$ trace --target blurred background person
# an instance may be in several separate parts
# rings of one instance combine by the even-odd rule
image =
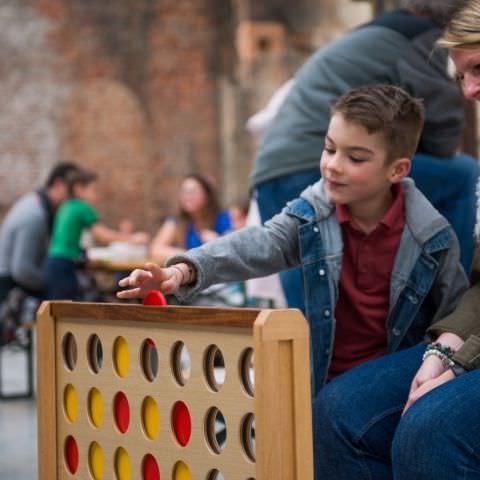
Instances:
[[[67,299],[76,300],[81,299],[82,294],[77,277],[77,264],[82,261],[81,237],[84,230],[88,229],[97,243],[106,244],[117,241],[144,244],[148,242],[148,235],[143,232],[125,233],[110,228],[100,221],[98,214],[94,207],[97,201],[96,173],[83,169],[77,169],[67,175],[68,192],[71,197],[62,204],[55,216],[52,237],[43,269],[43,273],[47,299]]]
[[[179,195],[179,214],[167,218],[156,234],[150,248],[150,257],[162,261],[170,256],[201,245],[232,229],[232,225],[229,212],[221,209],[217,193],[210,181],[200,174],[190,174],[185,177],[181,183]]]
[[[0,344],[14,339],[14,332],[20,321],[20,312],[26,296],[35,299],[37,304],[42,298],[45,292],[42,274],[42,265],[47,252],[55,211],[68,197],[68,190],[66,178],[68,174],[79,169],[76,164],[69,162],[59,162],[49,172],[44,186],[35,191],[28,193],[17,200],[7,213],[0,227]],[[34,308],[30,316],[26,321],[33,321],[35,313]]]

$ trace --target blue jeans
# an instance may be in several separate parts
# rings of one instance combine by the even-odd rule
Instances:
[[[459,240],[461,252],[461,262],[466,272],[470,273],[475,245],[474,234],[474,229],[476,217],[476,184],[479,174],[479,168],[477,160],[465,154],[460,154],[448,159],[435,157],[424,154],[418,154],[413,158],[410,176],[414,179],[416,185],[442,215],[446,217],[456,233]]]
[[[74,262],[70,260],[57,257],[47,257],[44,262],[43,269],[44,282],[46,287],[46,298],[49,300],[78,300],[80,297],[80,288],[77,276],[76,268]]]
[[[476,184],[479,174],[479,167],[476,159],[464,154],[460,154],[450,158],[441,158],[421,153],[414,156],[412,163],[411,175],[417,186],[441,214],[445,216],[452,226],[459,240],[462,266],[468,274],[471,269],[474,250],[474,230],[476,215]],[[298,197],[303,190],[320,179],[320,173],[318,169],[311,169],[297,174],[284,176],[261,184],[257,187],[257,200],[262,223],[281,211],[288,201]],[[280,273],[280,278],[289,308],[300,308],[305,314],[303,285],[301,269],[293,269]]]
[[[320,480],[425,480],[480,479],[480,370],[473,371],[447,383],[425,395],[412,405],[402,418],[401,413],[407,398],[411,381],[420,365],[425,346],[423,344],[366,363],[339,376],[323,388],[314,402],[314,439],[315,479]]]

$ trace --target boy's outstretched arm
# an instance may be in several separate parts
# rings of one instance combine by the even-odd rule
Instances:
[[[136,269],[131,272],[129,276],[124,278],[119,281],[119,285],[129,289],[117,292],[117,297],[122,299],[135,298],[143,298],[151,289],[158,289],[165,293],[175,293],[182,284],[187,283],[192,283],[195,279],[194,269],[185,263],[180,263],[170,267],[163,268],[154,263],[147,263],[144,269]]]

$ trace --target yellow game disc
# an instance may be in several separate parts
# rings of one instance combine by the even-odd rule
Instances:
[[[127,375],[129,368],[129,354],[128,345],[126,341],[123,337],[119,337],[115,340],[113,353],[114,357],[114,362],[116,370],[119,376],[123,378]]]
[[[78,412],[78,400],[76,391],[73,385],[69,384],[65,387],[64,394],[64,408],[67,419],[72,423],[76,421],[77,416]]]
[[[191,474],[189,468],[184,462],[180,461],[176,463],[174,470],[174,480],[191,480]]]
[[[103,450],[97,442],[92,442],[89,449],[89,465],[91,474],[94,480],[103,480],[104,463],[104,459]]]
[[[142,407],[142,411],[143,423],[146,435],[152,440],[156,438],[159,432],[160,426],[160,414],[158,406],[154,399],[149,396],[144,399]]]
[[[102,397],[100,391],[96,388],[92,388],[89,393],[88,400],[88,406],[90,418],[93,425],[98,428],[102,424],[103,418],[103,402]]]
[[[131,480],[131,466],[129,456],[124,448],[121,447],[117,449],[115,457],[115,467],[117,478],[119,480]]]

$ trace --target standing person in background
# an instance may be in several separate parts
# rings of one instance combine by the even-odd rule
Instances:
[[[80,299],[81,295],[76,272],[76,265],[81,259],[81,249],[80,244],[82,233],[85,229],[89,229],[95,241],[106,244],[117,241],[146,244],[149,236],[142,232],[132,233],[125,233],[111,229],[99,221],[98,214],[94,207],[97,200],[97,187],[96,183],[97,175],[93,172],[81,169],[70,172],[67,176],[68,191],[70,198],[62,204],[55,216],[52,237],[43,269],[44,279],[47,291],[47,299]]]
[[[229,213],[221,209],[217,194],[213,186],[204,176],[197,174],[190,174],[185,177],[181,184],[179,196],[179,212],[177,216],[167,218],[155,236],[150,249],[150,257],[161,260],[170,256],[201,245],[231,230],[232,226]]]
[[[473,230],[475,219],[475,183],[478,176],[478,167],[475,159],[456,153],[460,144],[463,126],[463,100],[458,88],[447,74],[445,52],[434,47],[443,26],[454,10],[462,4],[463,0],[400,0],[401,10],[386,13],[320,49],[308,60],[295,77],[295,82],[284,87],[291,89],[266,133],[257,154],[251,176],[251,188],[256,191],[261,218],[263,222],[277,214],[287,202],[298,196],[302,190],[319,179],[317,164],[324,146],[324,140],[330,117],[330,103],[352,88],[373,83],[389,83],[401,86],[414,96],[424,100],[426,118],[417,153],[413,159],[411,175],[418,187],[453,226],[460,242],[462,264],[469,273],[474,249]],[[281,279],[289,306],[304,308],[301,272],[297,271],[282,272]]]

